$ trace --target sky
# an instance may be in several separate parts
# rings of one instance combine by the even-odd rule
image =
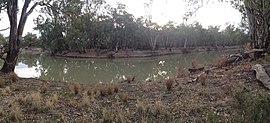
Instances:
[[[196,21],[200,23],[206,28],[211,25],[220,25],[222,30],[223,28],[224,30],[226,23],[228,23],[233,24],[237,26],[239,22],[240,24],[241,18],[241,14],[236,10],[226,3],[212,2],[210,2],[206,4],[195,13],[188,21],[188,23],[192,23]],[[156,22],[161,25],[165,24],[169,21],[173,21],[179,24],[183,22],[183,15],[187,12],[190,7],[187,6],[183,0],[153,0],[152,10],[150,11],[152,15],[153,22]],[[106,0],[108,4],[110,4],[115,7],[118,2],[121,3],[125,4],[127,7],[127,11],[132,14],[137,18],[137,17],[144,16],[146,11],[145,10],[144,3],[146,3],[150,1],[148,0]],[[37,8],[29,17],[26,24],[24,34],[28,33],[27,32],[37,33],[39,32],[33,30],[34,25],[33,21],[38,15]],[[9,27],[9,22],[7,17],[6,14],[1,14],[0,29],[3,29]],[[6,36],[8,36],[8,31],[2,31],[1,33],[5,35]]]

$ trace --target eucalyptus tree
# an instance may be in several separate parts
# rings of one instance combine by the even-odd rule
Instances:
[[[270,47],[270,37],[269,32],[270,28],[270,1],[268,0],[219,0],[219,2],[229,2],[231,5],[242,13],[243,21],[246,21],[248,26],[249,34],[250,41],[253,46],[253,47],[258,48],[269,49]],[[204,0],[184,0],[188,2],[189,2],[191,6],[194,6],[195,10],[203,6]],[[193,15],[189,13],[191,13],[195,12],[193,11],[187,13],[187,15]]]
[[[160,40],[162,40],[161,44],[166,48],[170,48],[174,45],[172,44],[173,42],[170,38],[174,37],[173,36],[172,33],[173,35],[172,31],[173,32],[175,28],[174,25],[175,25],[173,21],[170,21],[162,27],[162,32],[161,30],[162,34],[162,39]]]
[[[43,1],[25,0],[24,1],[24,3],[21,9],[19,7],[21,6],[18,6],[18,0],[2,0],[0,1],[1,9],[4,7],[9,19],[10,24],[10,28],[9,39],[8,48],[6,57],[2,57],[3,60],[4,58],[4,64],[1,70],[1,71],[6,73],[14,71],[16,63],[19,53],[22,39],[22,35],[24,30],[25,24],[29,15],[32,13],[36,6],[44,4],[43,3]],[[18,9],[20,9],[21,13],[22,14],[18,16]]]
[[[38,38],[36,34],[30,33],[28,32],[23,38],[22,42],[22,46],[25,47],[36,47],[40,45],[38,45],[39,41],[38,43]]]

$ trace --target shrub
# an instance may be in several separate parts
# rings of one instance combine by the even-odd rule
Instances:
[[[240,89],[242,90],[236,92],[234,95],[234,99],[236,100],[238,109],[240,110],[240,116],[238,116],[243,118],[234,118],[239,120],[241,120],[236,122],[246,122],[263,123],[270,122],[270,95],[266,93],[251,92],[251,91],[245,88]]]

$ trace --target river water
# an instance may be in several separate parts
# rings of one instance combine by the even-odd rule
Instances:
[[[126,75],[134,75],[136,80],[146,80],[148,79],[155,80],[174,76],[178,73],[176,67],[179,66],[187,67],[191,66],[191,62],[193,59],[197,63],[203,65],[210,64],[219,56],[225,52],[210,52],[208,53],[204,53],[184,54],[178,55],[164,56],[149,58],[141,58],[119,59],[107,60],[109,59],[86,59],[55,57],[48,56],[44,55],[20,55],[16,66],[15,71],[19,77],[30,78],[38,78],[48,80],[53,80],[69,82],[89,83],[94,82],[106,82],[124,80],[126,77]]]

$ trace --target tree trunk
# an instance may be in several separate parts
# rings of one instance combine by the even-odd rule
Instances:
[[[21,17],[20,15],[19,25],[18,23],[18,19],[17,15],[18,11],[18,0],[9,0],[7,3],[7,12],[10,23],[10,32],[8,48],[7,54],[6,58],[2,58],[6,61],[5,62],[1,70],[1,71],[5,73],[12,72],[14,71],[16,64],[18,55],[20,48],[20,43],[22,39],[22,36],[26,21],[28,16],[32,13],[34,9],[38,4],[37,2],[27,11],[29,5],[31,1],[32,0],[25,0],[24,5],[21,11]]]
[[[16,0],[10,0],[9,2],[8,0],[7,11],[10,23],[10,31],[9,42],[7,56],[5,59],[5,62],[1,70],[1,71],[6,73],[14,71],[14,70],[16,63],[16,58],[18,53],[17,32],[17,15],[18,1]]]
[[[15,68],[18,54],[18,52],[16,51],[12,52],[8,52],[7,55],[5,62],[1,70],[2,72],[6,73],[13,72]]]

